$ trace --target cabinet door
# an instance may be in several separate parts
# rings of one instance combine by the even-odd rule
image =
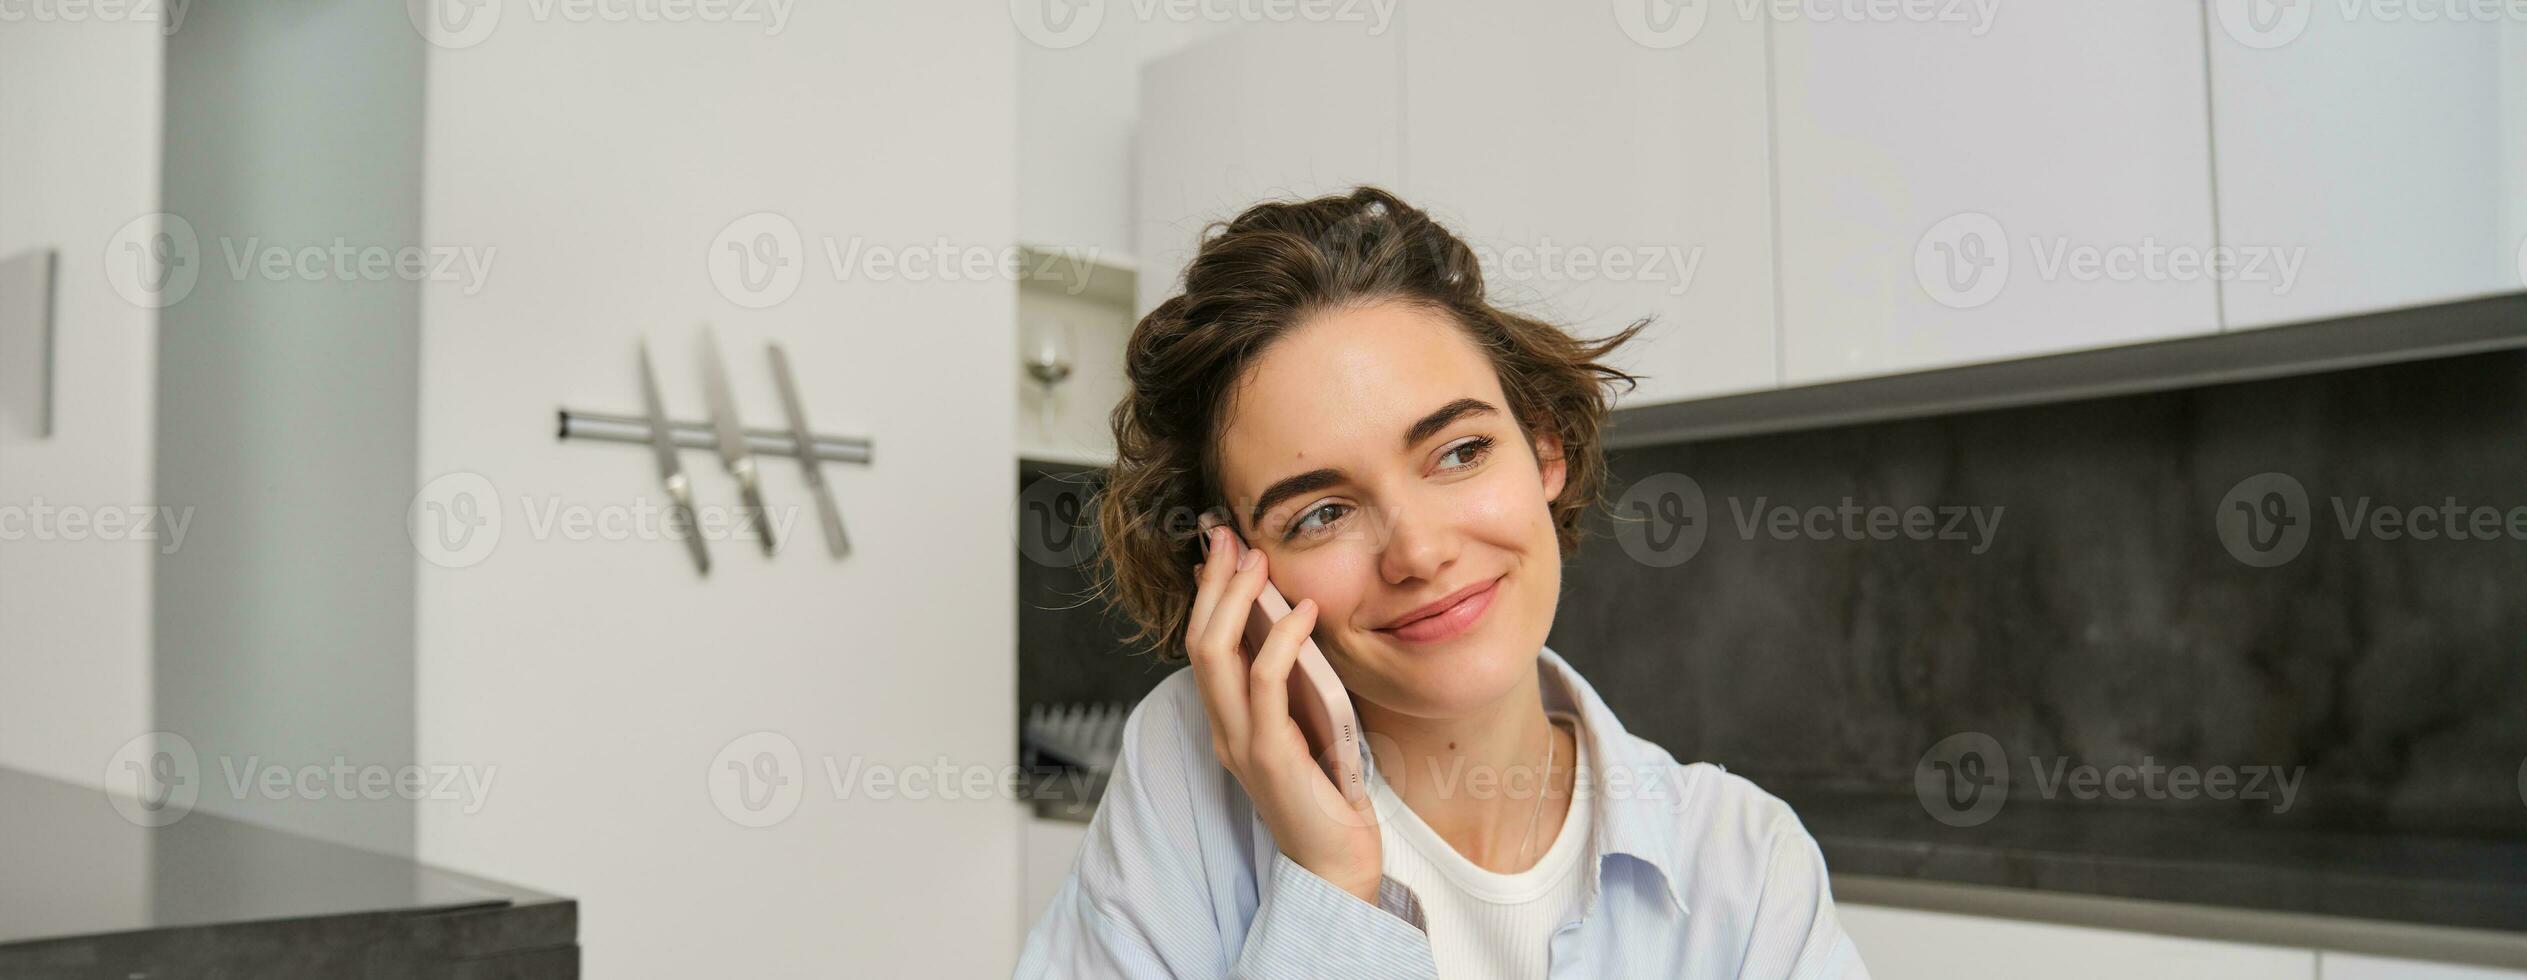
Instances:
[[[2257,327],[2520,289],[2522,270],[2518,202],[2527,183],[2517,156],[2504,163],[2504,140],[2527,128],[2527,105],[2516,71],[2504,72],[2504,33],[2521,34],[2519,24],[2425,14],[2422,5],[2273,4],[2265,0],[2212,0],[2210,72],[2222,240],[2234,248],[2295,260],[2263,276],[2244,274],[2223,284],[2228,327]],[[2527,59],[2527,46],[2512,36],[2507,59]]]
[[[2182,2],[1887,6],[1897,18],[1917,8],[1931,16],[1919,21],[1876,19],[1880,5],[1846,5],[1773,23],[1785,380],[1793,384],[1956,365],[2203,333],[2217,329],[2215,283],[2195,264],[2213,244],[2202,9]]]
[[[2124,980],[2136,977],[2175,980],[2316,980],[2316,954],[2310,950],[2188,939],[2122,931],[1859,905],[1838,905],[1836,911],[1875,980],[2007,980],[2035,976],[2058,980]]]
[[[1404,24],[1404,150],[1408,199],[1433,212],[1477,247],[1492,298],[1588,337],[1604,336],[1647,316],[1654,324],[1614,357],[1617,364],[1647,377],[1623,402],[1632,406],[1777,385],[1764,27],[1761,21],[1728,15],[1720,4],[1697,20],[1627,22],[1601,5],[1481,0],[1415,8]]]
[[[1300,23],[1250,24],[1151,63],[1142,74],[1137,142],[1137,318],[1181,289],[1181,278],[1204,226],[1266,198],[1296,198],[1343,191],[1365,182],[1394,188],[1400,175],[1397,115],[1400,87],[1394,25]]]

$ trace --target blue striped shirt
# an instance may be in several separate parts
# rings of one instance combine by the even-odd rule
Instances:
[[[1236,780],[1214,759],[1205,707],[1189,671],[1179,669],[1135,707],[1126,724],[1119,759],[1069,874],[1025,941],[1017,977],[1436,977],[1420,906],[1408,888],[1386,878],[1375,905],[1341,889],[1282,854]],[[1551,977],[1862,978],[1868,973],[1836,918],[1821,852],[1787,805],[1744,779],[1709,764],[1680,765],[1662,748],[1625,731],[1593,689],[1556,653],[1544,647],[1538,665],[1547,709],[1579,714],[1596,765],[1587,785],[1598,794],[1591,820],[1584,913],[1549,939]]]

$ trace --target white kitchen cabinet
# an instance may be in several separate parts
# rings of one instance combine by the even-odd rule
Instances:
[[[2137,976],[2163,980],[2317,980],[2317,954],[2311,950],[2181,938],[2121,931],[1873,906],[1838,904],[1837,914],[1875,980],[1997,980],[2039,976],[2054,980],[2123,980]]]
[[[1404,159],[1407,196],[1468,239],[1482,256],[1489,295],[1590,338],[1610,334],[1645,316],[1654,321],[1614,362],[1645,377],[1623,404],[1650,404],[1777,385],[1764,23],[1714,10],[1698,24],[1674,24],[1671,35],[1626,28],[1601,5],[1481,1],[1417,8],[1404,24]]]
[[[2527,980],[2527,972],[2330,952],[2321,953],[2319,959],[2319,980]]]
[[[2516,203],[2527,190],[2527,174],[2504,140],[2527,125],[2527,103],[2504,59],[2527,57],[2516,23],[2421,15],[2421,5],[2262,4],[2256,0],[2211,0],[2210,74],[2221,237],[2231,248],[2298,258],[2296,276],[2241,277],[2223,284],[2227,326],[2233,329],[2302,321],[2521,289],[2522,244]]]
[[[1143,70],[1137,140],[1137,319],[1181,289],[1181,276],[1204,226],[1265,198],[1297,198],[1342,191],[1362,182],[1395,187],[1401,174],[1398,111],[1401,90],[1395,26],[1300,24],[1249,24],[1152,63]]]
[[[2218,324],[2214,283],[2198,269],[2169,269],[2171,253],[2200,254],[2214,243],[2201,9],[2182,3],[2015,4],[1984,22],[1968,7],[1931,8],[1964,18],[1901,22],[1860,16],[1784,19],[1773,24],[1783,375],[1792,384],[1895,373],[2212,332]]]

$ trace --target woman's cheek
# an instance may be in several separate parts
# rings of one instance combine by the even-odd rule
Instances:
[[[1522,541],[1530,536],[1529,527],[1539,506],[1534,493],[1523,492],[1509,481],[1496,480],[1488,482],[1463,503],[1462,515],[1467,521],[1466,527],[1484,529],[1483,537],[1495,541]]]
[[[1353,612],[1362,600],[1362,594],[1351,566],[1356,563],[1341,560],[1339,556],[1320,555],[1293,559],[1290,566],[1272,576],[1292,606],[1303,598],[1313,598],[1318,608],[1317,629],[1321,634],[1351,621]]]

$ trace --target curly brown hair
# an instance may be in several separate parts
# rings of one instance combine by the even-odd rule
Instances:
[[[1600,435],[1618,382],[1630,389],[1639,378],[1601,361],[1649,324],[1645,317],[1606,339],[1583,342],[1556,326],[1489,305],[1475,253],[1439,223],[1386,190],[1364,185],[1347,194],[1255,205],[1225,223],[1212,222],[1183,277],[1183,290],[1140,319],[1126,346],[1129,393],[1110,413],[1117,457],[1095,502],[1097,532],[1096,589],[1138,626],[1130,640],[1166,660],[1185,658],[1184,637],[1196,584],[1189,570],[1201,557],[1195,537],[1199,514],[1222,506],[1216,454],[1228,396],[1246,368],[1286,332],[1324,312],[1382,302],[1410,302],[1451,317],[1489,357],[1518,426],[1533,449],[1536,430],[1547,427],[1558,437],[1567,466],[1564,489],[1550,505],[1564,556],[1578,548],[1581,511],[1600,505],[1606,469]]]

